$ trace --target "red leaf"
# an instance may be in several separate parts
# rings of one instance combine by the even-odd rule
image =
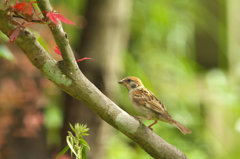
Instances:
[[[32,14],[32,9],[33,7],[31,3],[28,3],[28,6],[27,4],[23,11],[23,14],[27,14],[31,16]]]
[[[63,16],[59,14],[51,13],[53,12],[49,12],[45,15],[54,23],[55,23],[56,27],[58,24],[57,19],[58,19],[63,22],[69,24],[74,25],[76,24],[68,20]]]
[[[58,23],[52,12],[49,12],[45,15],[54,23],[55,23],[56,27],[58,24]]]
[[[61,56],[61,53],[58,47],[55,48],[57,49],[53,49],[54,52]]]
[[[13,8],[19,10],[17,11],[22,11],[28,3],[29,2],[21,2],[23,3],[18,3],[13,6]]]
[[[72,22],[67,19],[63,16],[59,14],[54,14],[55,18],[56,18],[63,22],[69,24],[74,25],[76,24]]]
[[[22,25],[18,22],[14,20],[12,20],[11,23],[16,26],[20,26]]]
[[[7,33],[11,34],[10,37],[10,43],[14,42],[17,38],[19,35],[20,31],[20,27],[16,27],[18,28],[13,29],[13,31],[11,30]]]
[[[94,59],[92,58],[84,57],[86,58],[79,59],[75,62],[77,62],[89,59],[92,60]]]
[[[9,31],[8,32],[8,36],[10,36],[16,29],[16,28]]]

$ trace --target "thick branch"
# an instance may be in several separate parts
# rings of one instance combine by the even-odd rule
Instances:
[[[27,30],[21,30],[19,36],[14,43],[23,51],[31,62],[35,66],[50,80],[54,83],[60,88],[75,98],[81,101],[85,104],[90,108],[100,117],[115,128],[119,130],[138,144],[148,153],[154,158],[163,159],[187,159],[186,155],[179,150],[174,146],[169,144],[149,129],[144,125],[121,109],[113,102],[98,90],[78,69],[72,74],[70,78],[64,74],[62,72],[55,60],[50,57],[49,55],[39,43],[36,39],[35,35],[30,32],[26,29]],[[13,29],[13,26],[11,26],[5,17],[5,12],[0,10],[0,29],[6,36],[9,30]],[[79,77],[78,80],[73,80],[75,77]]]
[[[60,21],[58,21],[59,25],[55,27],[53,23],[53,27],[49,27],[49,28],[51,31],[54,38],[63,58],[65,68],[69,73],[74,74],[78,69],[76,62],[76,60],[73,53],[71,48],[69,44],[69,41],[67,37],[67,34],[63,31],[62,24]],[[53,10],[51,6],[50,5],[49,0],[37,0],[37,3],[41,11],[46,11],[50,12]],[[47,13],[44,13],[44,17],[45,15]]]

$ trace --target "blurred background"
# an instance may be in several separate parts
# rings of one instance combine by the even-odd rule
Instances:
[[[240,155],[239,147],[240,141],[240,32],[240,0],[198,0],[194,1],[186,0],[87,0],[77,1],[51,0],[51,4],[55,10],[77,24],[76,26],[62,24],[65,30],[75,53],[76,59],[86,57],[95,59],[79,62],[80,69],[100,90],[123,109],[130,114],[138,115],[132,107],[129,100],[127,88],[119,86],[117,82],[127,76],[135,76],[141,79],[145,86],[150,90],[164,103],[172,117],[190,129],[193,133],[185,136],[173,126],[160,122],[153,127],[156,134],[185,153],[190,159],[237,159]],[[88,124],[90,136],[84,137],[92,149],[88,152],[88,159],[148,159],[152,158],[135,143],[100,119],[86,106],[63,92],[48,80],[31,64],[22,51],[13,44],[10,44],[8,38],[0,32],[0,144],[0,159],[33,159],[54,158],[66,145],[66,135],[70,128],[68,123],[75,123]],[[29,29],[35,33],[39,41],[57,62],[62,57],[53,52],[56,45],[47,25],[32,25]],[[143,120],[143,124],[150,125],[152,121]],[[67,154],[59,159],[67,159],[71,156]]]

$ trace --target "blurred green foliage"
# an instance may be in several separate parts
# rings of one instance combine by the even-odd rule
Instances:
[[[2,58],[12,61],[15,59],[14,56],[10,50],[4,45],[0,44],[0,58]]]
[[[219,45],[220,50],[218,54],[225,54],[224,57],[227,58],[226,48],[227,44],[221,45],[223,41],[223,32],[226,32],[226,25],[220,21],[222,17],[218,19],[200,2],[187,0],[181,1],[171,1],[167,0],[159,1],[154,0],[144,1],[139,1],[135,0],[132,12],[130,41],[128,50],[124,58],[125,76],[136,76],[140,78],[146,87],[150,90],[164,103],[172,117],[192,130],[192,134],[184,136],[177,129],[170,125],[161,122],[154,126],[155,133],[159,134],[162,138],[182,151],[190,158],[199,159],[213,159],[235,158],[240,155],[237,150],[238,144],[235,139],[240,142],[239,132],[234,126],[240,114],[239,87],[238,83],[231,82],[231,77],[228,72],[220,70],[221,65],[226,63],[219,61],[219,67],[212,70],[207,70],[197,64],[196,59],[194,43],[195,29],[195,24],[201,25]],[[145,151],[139,151],[138,146],[130,147],[135,144],[127,139],[118,139],[117,135],[113,137],[109,147],[108,158],[113,158],[113,156],[122,156],[118,158],[127,158],[136,159],[143,156],[143,158],[152,158],[145,155]],[[128,98],[128,92],[126,88],[121,87],[121,95],[119,102],[128,113],[137,115]],[[205,16],[212,21],[218,21],[221,28],[217,34],[214,26],[207,28]],[[142,121],[148,126],[153,121]],[[224,3],[220,0],[220,4]],[[120,148],[120,145],[125,148]],[[127,154],[128,156],[122,157]]]
[[[10,61],[14,61],[15,59],[14,55],[12,53],[8,47],[4,44],[6,42],[10,40],[1,32],[0,33],[0,58],[2,58],[6,59]]]

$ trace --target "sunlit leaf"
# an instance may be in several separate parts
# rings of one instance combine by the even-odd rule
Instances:
[[[83,146],[89,149],[87,150],[90,150],[90,147],[86,141],[82,139],[79,140],[80,144],[81,144],[85,145]]]
[[[81,125],[77,123],[75,125],[75,129],[69,122],[69,124],[71,128],[75,133],[75,137],[69,130],[68,133],[69,134],[66,139],[67,141],[67,143],[71,151],[71,157],[73,153],[76,157],[77,158],[82,159],[82,157],[83,155],[85,159],[87,157],[86,154],[86,148],[90,150],[90,146],[88,144],[85,140],[83,140],[82,134],[90,129],[86,127],[88,126],[86,125]]]
[[[68,144],[60,153],[56,158],[56,159],[65,153],[66,153],[69,148]]]
[[[75,130],[71,124],[69,123],[70,126],[73,132],[74,131],[75,133]]]
[[[82,152],[83,146],[81,145],[78,149],[78,153],[77,158],[81,158],[82,154]]]
[[[86,150],[84,147],[82,150],[82,159],[87,159],[87,155]]]
[[[86,129],[87,125],[82,125],[82,128],[85,129]]]
[[[82,132],[84,133],[90,130],[88,129],[90,128],[85,128]]]
[[[69,147],[73,153],[77,156],[77,154],[74,149],[72,143],[74,143],[69,141],[69,137],[67,137],[67,140],[66,140]],[[71,137],[70,139],[72,140]]]
[[[69,137],[71,145],[74,145],[75,141],[74,139],[76,138],[73,137]]]
[[[71,132],[69,130],[68,132],[69,136],[73,136]]]

